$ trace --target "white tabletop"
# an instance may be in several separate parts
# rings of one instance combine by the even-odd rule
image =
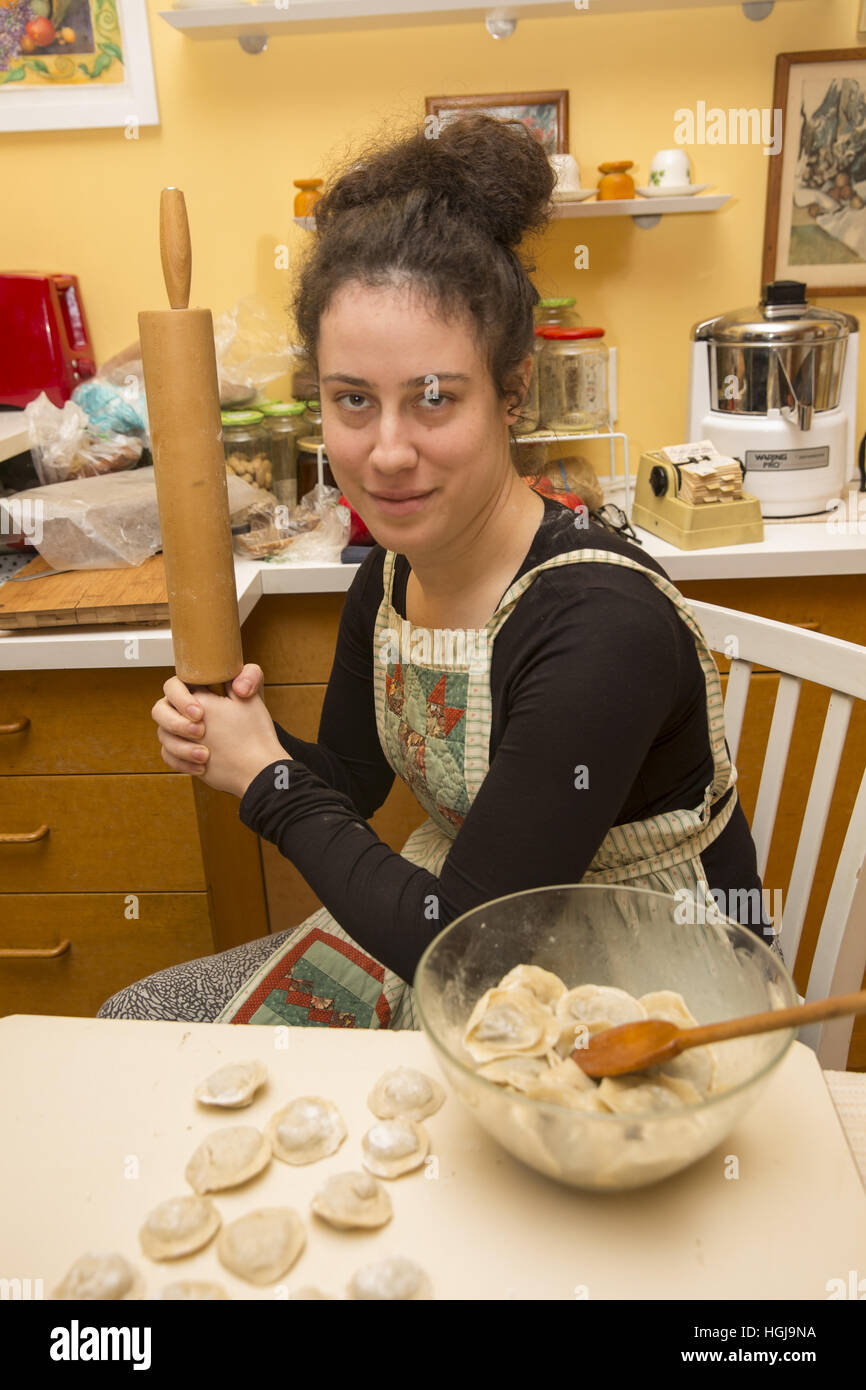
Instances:
[[[622,1194],[583,1193],[542,1177],[514,1160],[485,1134],[450,1090],[442,1110],[425,1121],[436,1163],[388,1184],[394,1208],[393,1222],[376,1232],[338,1232],[309,1215],[311,1196],[330,1174],[360,1168],[360,1139],[373,1120],[365,1100],[380,1072],[403,1063],[441,1077],[427,1038],[419,1032],[254,1027],[18,1016],[0,1019],[0,1113],[14,1118],[0,1147],[0,1277],[43,1277],[47,1297],[73,1261],[87,1250],[119,1250],[143,1272],[149,1297],[175,1278],[216,1279],[235,1298],[275,1298],[310,1283],[339,1298],[360,1265],[393,1254],[407,1255],[428,1270],[438,1299],[690,1298],[827,1299],[827,1281],[864,1267],[866,1256],[866,1195],[814,1053],[795,1042],[755,1105],[721,1144],[695,1166],[659,1184]],[[140,1254],[137,1232],[156,1203],[187,1190],[183,1168],[202,1137],[226,1123],[262,1126],[277,1109],[301,1094],[322,1095],[338,1103],[349,1134],[337,1155],[297,1169],[276,1160],[248,1185],[213,1197],[225,1222],[260,1206],[287,1205],[299,1211],[308,1232],[307,1248],[277,1289],[247,1286],[219,1265],[214,1247],[170,1264],[155,1265]],[[216,1113],[195,1105],[192,1088],[220,1064],[258,1057],[269,1068],[270,1084],[246,1110]],[[740,1176],[728,1179],[734,1155]]]

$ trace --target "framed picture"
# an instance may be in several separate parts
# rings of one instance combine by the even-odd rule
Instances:
[[[781,113],[781,146],[769,159],[762,282],[785,278],[807,282],[807,293],[815,297],[866,293],[866,48],[778,54],[776,64],[773,107]]]
[[[159,120],[145,0],[20,0],[0,0],[0,131],[15,131],[119,127],[129,139],[136,138],[139,126],[159,124]]]
[[[443,125],[472,111],[487,114],[502,120],[515,119],[524,123],[538,139],[547,154],[568,153],[568,93],[566,89],[542,92],[488,94],[484,95],[427,97],[425,101],[426,116],[435,115]]]

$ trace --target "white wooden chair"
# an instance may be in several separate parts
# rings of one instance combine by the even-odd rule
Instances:
[[[866,647],[775,621],[710,604],[687,600],[712,650],[732,657],[725,699],[726,736],[732,759],[736,763],[753,664],[765,666],[781,673],[751,829],[757,852],[757,869],[763,881],[802,683],[808,681],[830,689],[831,693],[780,923],[775,924],[788,969],[794,966],[854,700],[866,700]],[[866,773],[864,769],[826,904],[805,996],[809,1000],[860,990],[866,966]],[[798,1038],[813,1048],[823,1068],[845,1070],[854,1020],[847,1017],[802,1029]]]

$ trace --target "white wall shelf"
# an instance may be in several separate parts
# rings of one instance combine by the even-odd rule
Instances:
[[[270,4],[191,5],[159,12],[161,18],[177,30],[198,41],[236,38],[247,53],[263,52],[270,37],[300,33],[420,25],[494,21],[517,23],[520,18],[563,17],[571,13],[575,23],[590,23],[606,15],[667,10],[709,10],[720,7],[741,8],[747,19],[763,19],[774,8],[770,0],[679,0],[590,0],[586,9],[577,8],[574,0],[517,0],[512,4],[479,4],[479,0],[276,0]],[[775,4],[803,4],[805,0],[775,0]]]
[[[558,202],[552,206],[551,219],[572,219],[592,217],[618,217],[631,216],[637,226],[645,229],[655,227],[665,214],[704,213],[717,211],[733,196],[729,194],[689,196],[606,200],[601,202]],[[315,227],[315,218],[307,216],[292,218],[295,223],[306,230],[313,231]]]

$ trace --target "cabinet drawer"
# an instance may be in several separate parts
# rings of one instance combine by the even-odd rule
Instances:
[[[213,952],[206,892],[182,894],[141,893],[132,903],[128,894],[6,894],[0,897],[0,1014],[25,1013],[91,1016],[116,991],[153,972]],[[61,955],[41,958],[4,957],[1,952],[12,949],[51,949],[66,939],[71,944]]]
[[[171,772],[162,758],[156,726],[149,713],[162,694],[163,683],[173,672],[168,668],[0,672],[0,774]],[[23,722],[25,726],[18,732],[13,730]]]
[[[262,597],[243,626],[242,633],[245,661],[260,664],[268,684],[291,684],[327,682],[332,666],[340,618],[346,595],[341,594],[267,595]]]
[[[206,888],[190,777],[177,774],[166,776],[0,777],[0,835],[31,833],[49,827],[38,839],[21,843],[0,842],[0,889],[3,893],[28,892],[83,892],[200,891]]]

